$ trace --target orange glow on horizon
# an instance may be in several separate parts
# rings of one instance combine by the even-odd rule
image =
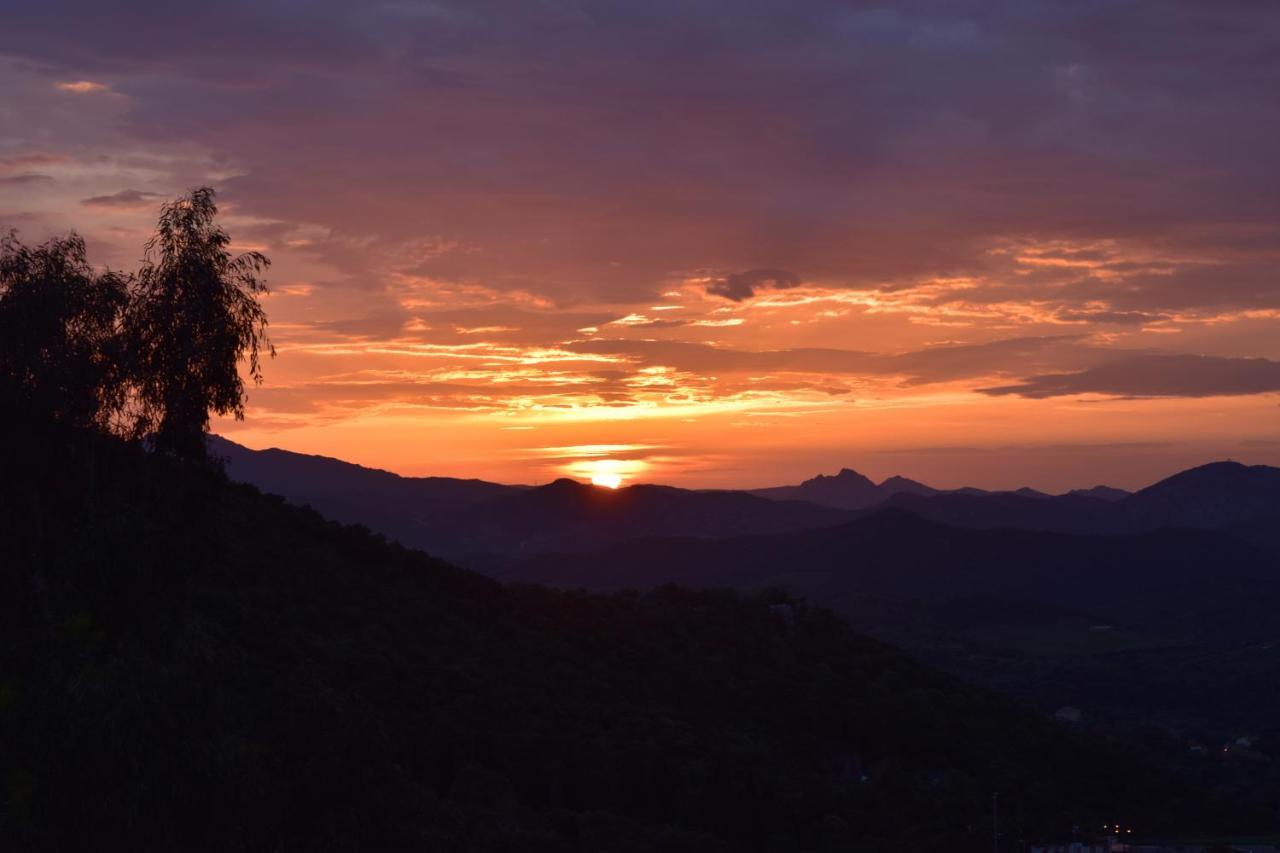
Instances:
[[[600,473],[592,476],[591,481],[593,485],[605,487],[611,489],[616,489],[620,487],[623,481],[621,475],[614,473]]]
[[[575,461],[566,466],[568,472],[572,475],[587,478],[594,485],[611,489],[618,489],[629,479],[647,468],[648,462],[638,459],[596,458],[589,458]]]

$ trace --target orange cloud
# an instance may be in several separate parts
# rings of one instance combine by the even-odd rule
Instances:
[[[60,91],[81,94],[106,93],[111,91],[108,85],[94,81],[84,80],[61,82],[55,84],[55,88]]]

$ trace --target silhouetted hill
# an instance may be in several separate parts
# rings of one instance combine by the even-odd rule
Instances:
[[[879,487],[882,493],[895,494],[902,493],[922,495],[936,494],[938,490],[917,481],[895,475],[882,482]]]
[[[908,648],[956,675],[1018,696],[1049,713],[1066,705],[1081,710],[1089,728],[1142,745],[1154,759],[1249,802],[1274,800],[1280,793],[1280,697],[1273,685],[1280,672],[1275,613],[1280,610],[1280,562],[1244,539],[1276,547],[1276,524],[1260,524],[1225,532],[1171,528],[1125,536],[1084,536],[1020,529],[981,530],[946,527],[900,510],[884,510],[837,528],[709,541],[663,539],[628,543],[596,554],[545,556],[506,567],[506,577],[600,590],[637,588],[673,581],[693,586],[732,586],[746,591],[777,586],[841,613],[856,628]],[[1218,748],[1245,734],[1268,745],[1246,762]],[[982,498],[983,506],[1033,507],[1049,501],[1008,495]],[[940,496],[925,501],[952,503],[962,496]]]
[[[317,509],[336,520],[363,524],[403,544],[453,559],[486,566],[490,559],[560,551],[585,551],[637,537],[682,536],[715,537],[800,530],[833,525],[881,508],[900,508],[945,525],[985,529],[1014,528],[1071,533],[1118,535],[1175,526],[1237,528],[1280,513],[1280,469],[1219,462],[1179,474],[1132,495],[1103,486],[1054,497],[1028,487],[1012,492],[988,492],[974,488],[941,492],[906,478],[892,477],[878,485],[852,470],[813,478],[800,485],[747,492],[687,490],[653,485],[632,486],[613,491],[565,480],[535,488],[447,478],[408,478],[331,459],[276,450],[254,451],[214,437],[214,452],[228,460],[228,476]],[[1270,539],[1256,524],[1250,529],[1251,542]]]
[[[773,585],[788,587],[861,622],[869,614],[864,606],[885,600],[914,605],[958,597],[1044,605],[1076,612],[1083,623],[1103,623],[1151,628],[1197,640],[1210,635],[1262,637],[1274,632],[1272,614],[1280,604],[1280,575],[1271,556],[1221,533],[1172,529],[1128,537],[1077,536],[1019,529],[973,530],[943,526],[900,510],[886,510],[845,525],[826,529],[705,541],[664,539],[630,542],[592,555],[546,555],[507,567],[504,578],[599,590],[642,589],[665,583],[750,589]]]
[[[977,497],[1012,495],[1029,498],[1046,499],[1054,496],[1034,488],[1024,487],[1010,491],[993,491],[971,487],[948,490],[941,490],[901,476],[890,477],[878,485],[865,476],[846,468],[833,476],[819,475],[795,486],[785,486],[750,490],[752,494],[773,499],[798,500],[852,510],[861,510],[880,506],[900,495],[927,497],[942,495]],[[1129,492],[1105,486],[1098,486],[1091,489],[1074,490],[1068,495],[1109,500],[1116,500],[1127,496]]]
[[[1248,817],[1111,750],[921,667],[900,653],[855,634],[833,616],[781,598],[663,590],[647,595],[597,596],[501,585],[197,470],[109,447],[40,464],[33,478],[0,480],[0,758],[4,775],[0,828],[7,850],[93,849],[550,851],[910,849],[954,851],[986,847],[990,791],[1000,790],[1003,830],[1031,839],[1122,816],[1154,830],[1218,830]]]
[[[303,454],[278,449],[252,450],[215,434],[209,437],[210,453],[224,462],[227,474],[233,480],[250,483],[267,492],[280,495],[292,500],[299,498],[311,500],[318,496],[348,496],[367,500],[413,501],[424,507],[465,505],[489,498],[521,491],[527,487],[499,484],[481,480],[440,477],[407,477],[323,456]]]
[[[843,511],[799,502],[768,500],[737,491],[692,491],[657,485],[636,485],[613,490],[562,479],[548,485],[480,502],[448,516],[447,523],[433,526],[424,542],[435,542],[435,550],[458,555],[524,555],[558,551],[583,551],[626,540],[652,536],[724,537],[752,532],[780,532],[825,526],[849,519]]]
[[[400,542],[413,545],[420,536],[424,520],[443,511],[451,512],[489,498],[519,492],[526,488],[477,480],[440,477],[407,477],[322,456],[302,454],[277,449],[253,450],[218,436],[209,436],[210,454],[224,461],[228,476],[233,480],[252,484],[264,491],[282,496],[298,505],[310,505],[330,518],[348,523],[362,524]]]
[[[750,493],[758,496],[776,500],[802,500],[823,505],[851,509],[860,509],[880,502],[883,498],[878,486],[868,478],[846,467],[834,476],[820,475],[805,481],[799,485],[756,489]]]
[[[1280,514],[1280,468],[1259,465],[1249,466],[1227,461],[1213,463],[1184,471],[1137,492],[1120,503],[1133,525],[1140,527],[1175,526],[1219,528]]]
[[[228,459],[227,476],[282,496],[299,505],[310,505],[336,520],[363,524],[405,545],[454,559],[537,554],[542,552],[587,550],[632,538],[660,535],[691,536],[726,536],[754,532],[776,532],[824,526],[847,520],[849,515],[833,508],[791,501],[775,501],[733,491],[694,491],[655,485],[638,485],[612,490],[564,479],[541,487],[506,486],[482,481],[441,478],[407,478],[334,460],[276,450],[252,451],[222,439],[215,439],[214,451]]]
[[[1100,493],[1100,488],[1053,497],[1029,490],[982,494],[952,492],[926,496],[898,494],[877,506],[903,508],[922,517],[948,525],[979,528],[1013,528],[1087,534],[1119,534],[1151,531],[1166,527],[1191,527],[1205,529],[1225,529],[1280,515],[1280,469],[1266,466],[1246,466],[1230,462],[1219,462],[1184,471],[1130,495],[1117,497],[1111,489]]]
[[[1120,500],[1130,496],[1131,493],[1125,490],[1103,485],[1099,485],[1089,488],[1071,490],[1068,495],[1106,500]]]
[[[1120,534],[1130,529],[1126,515],[1118,510],[1114,502],[1073,495],[1036,497],[1010,492],[975,494],[950,492],[929,496],[899,494],[866,511],[863,515],[891,508],[903,509],[928,520],[952,526],[984,529],[1009,528],[1070,533]]]
[[[1020,487],[1011,493],[1019,496],[1040,499],[1045,499],[1053,497],[1047,493],[1028,487]]]

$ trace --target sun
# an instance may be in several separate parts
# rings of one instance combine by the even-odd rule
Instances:
[[[610,489],[618,489],[629,479],[640,471],[643,463],[636,460],[631,460],[608,458],[595,458],[577,461],[569,467],[569,473],[589,479],[593,485]]]
[[[611,489],[616,489],[620,487],[623,481],[621,474],[614,472],[603,471],[591,475],[591,481],[593,485],[599,486]]]

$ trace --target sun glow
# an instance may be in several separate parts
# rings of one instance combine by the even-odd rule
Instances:
[[[622,476],[617,473],[602,472],[591,476],[591,481],[593,485],[600,486],[612,489],[616,489],[620,487],[622,483]]]
[[[588,478],[593,485],[611,489],[616,489],[622,486],[624,482],[638,474],[647,466],[643,460],[633,459],[601,458],[578,459],[565,467],[572,476]]]

